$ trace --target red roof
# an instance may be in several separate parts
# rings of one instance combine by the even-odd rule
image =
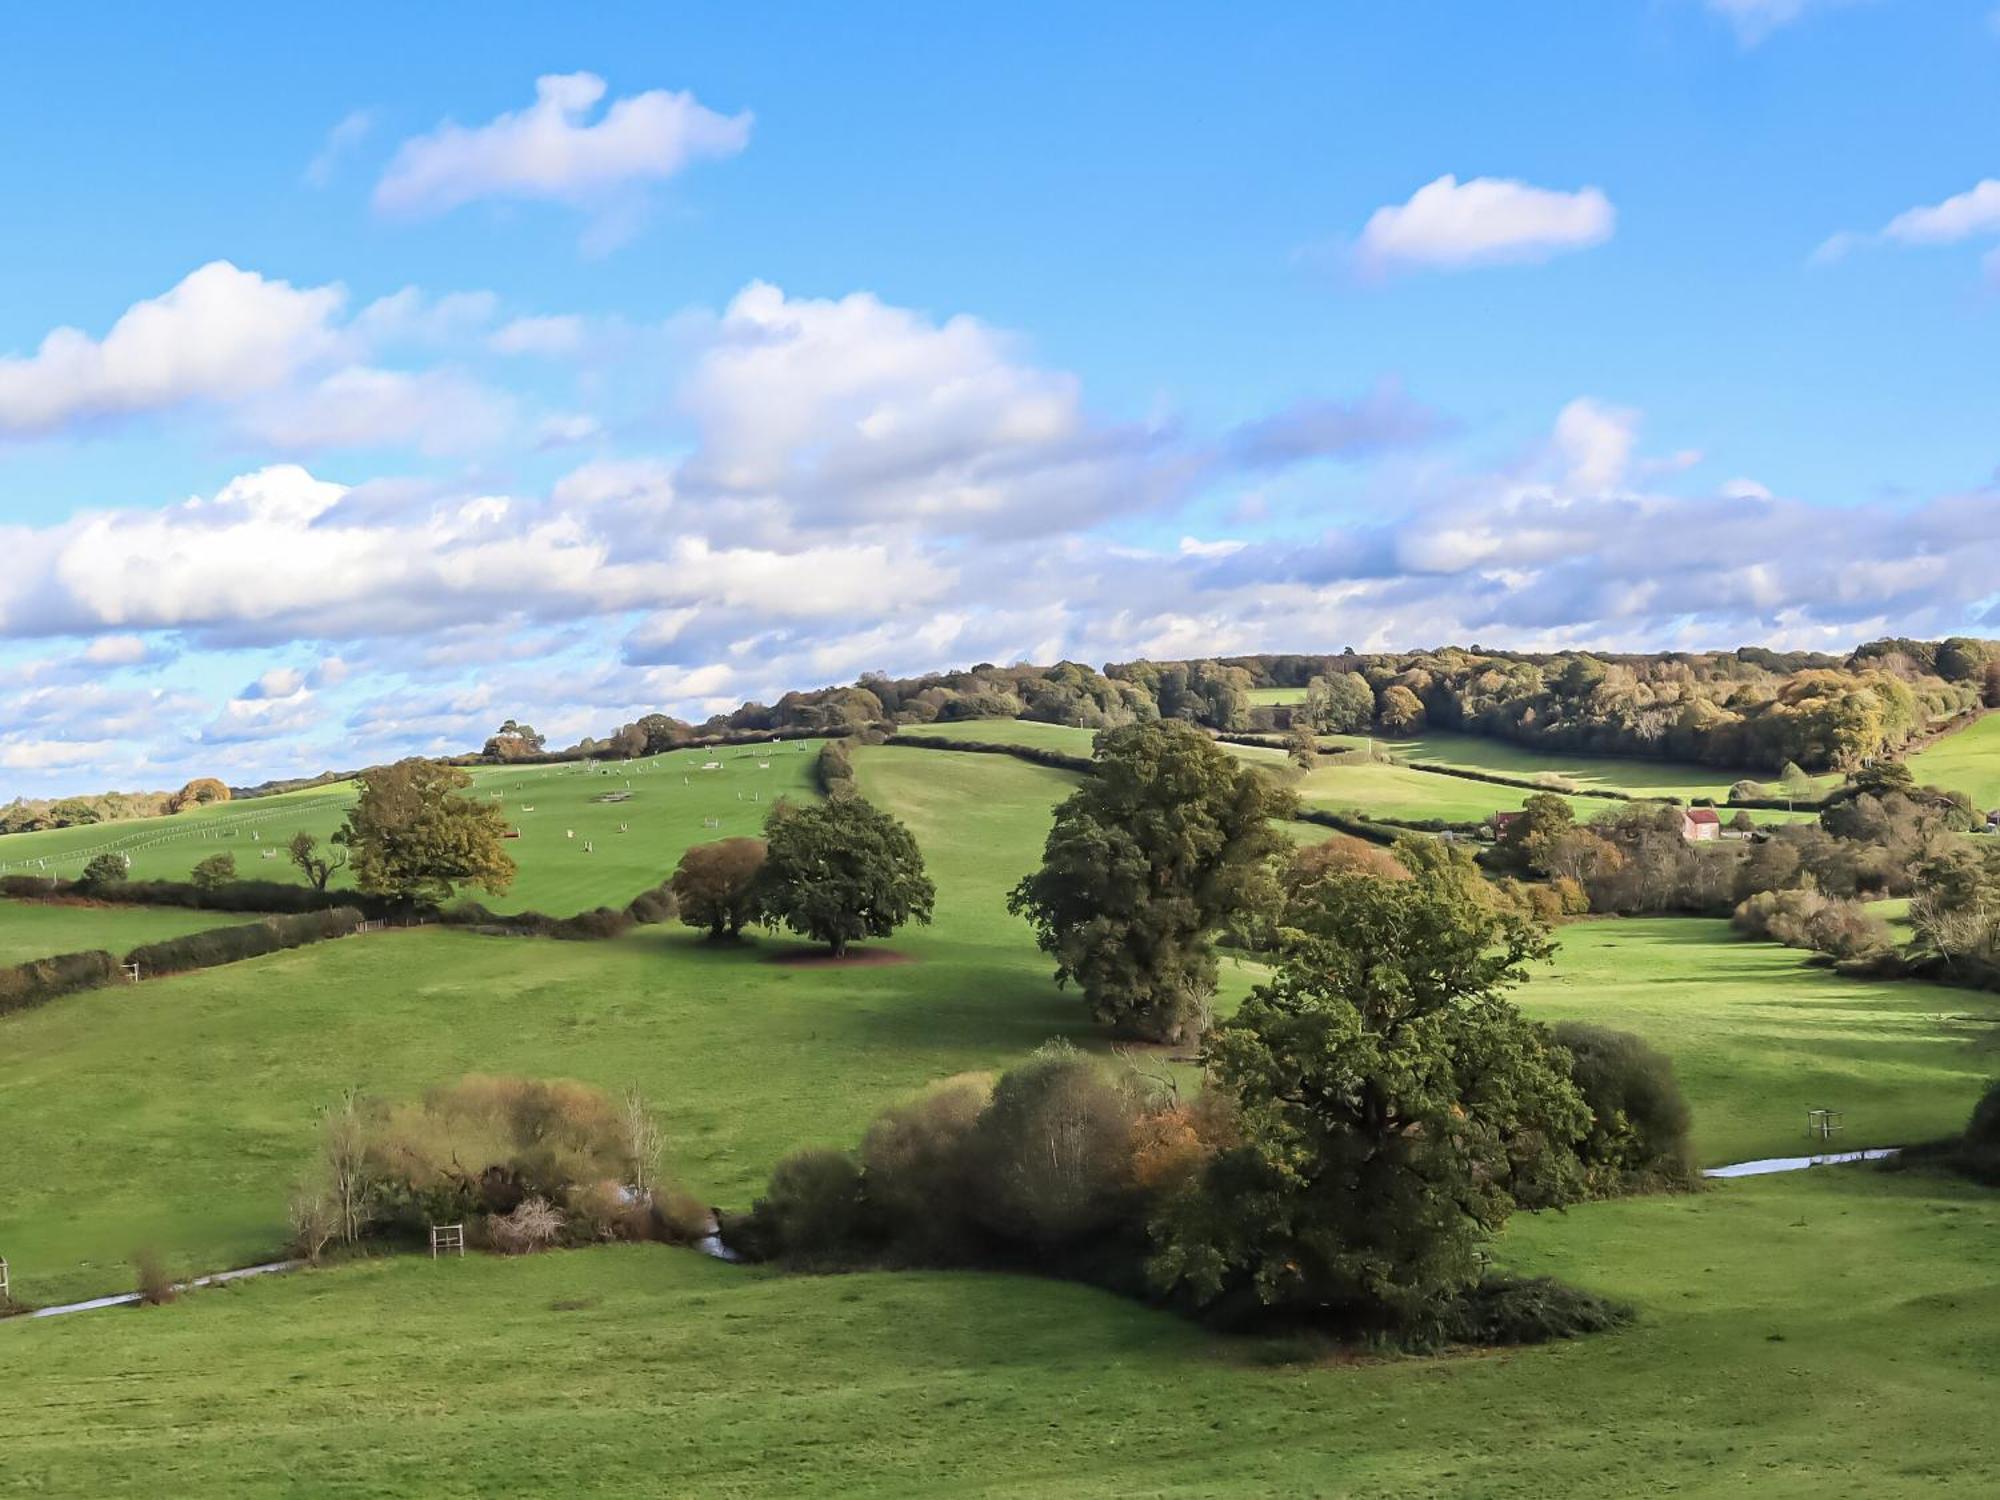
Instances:
[[[1701,807],[1688,810],[1685,815],[1687,821],[1699,824],[1720,824],[1721,820],[1718,813],[1714,808]]]

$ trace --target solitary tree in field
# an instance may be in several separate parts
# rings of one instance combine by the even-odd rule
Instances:
[[[307,831],[301,830],[292,837],[287,847],[290,861],[300,869],[314,889],[322,892],[326,890],[333,874],[345,867],[348,861],[347,852],[338,845],[322,850],[316,837]]]
[[[1482,1248],[1516,1206],[1510,1187],[1558,1203],[1579,1179],[1573,1145],[1590,1126],[1590,1114],[1570,1079],[1568,1056],[1506,1000],[1505,993],[1550,946],[1538,926],[1495,909],[1468,854],[1437,842],[1411,838],[1396,846],[1408,880],[1336,871],[1313,883],[1289,906],[1287,944],[1279,972],[1213,1033],[1206,1056],[1213,1084],[1233,1098],[1243,1137],[1165,1204],[1155,1222],[1155,1278],[1207,1302],[1334,1316],[1352,1328],[1418,1332],[1482,1274]]]
[[[829,944],[835,957],[843,956],[850,942],[867,936],[886,937],[910,919],[928,925],[936,896],[915,840],[905,826],[857,795],[810,807],[776,811],[766,826],[766,859],[757,883],[757,902],[766,918],[799,934]]]
[[[334,840],[347,849],[354,882],[361,891],[409,903],[448,900],[457,886],[471,885],[498,895],[510,885],[517,867],[501,845],[506,821],[498,805],[462,795],[473,779],[461,769],[416,757],[372,769],[357,778],[361,794]]]
[[[736,936],[758,913],[758,878],[766,859],[766,841],[742,836],[693,846],[684,853],[670,881],[682,923],[698,929],[705,928],[712,939]]]
[[[231,795],[229,789],[224,783],[212,776],[192,779],[168,800],[168,812],[175,813],[211,804],[230,801]]]
[[[1211,937],[1220,924],[1277,897],[1273,862],[1286,843],[1269,820],[1290,813],[1294,800],[1288,789],[1231,756],[1191,725],[1163,721],[1108,731],[1098,741],[1094,774],[1057,809],[1040,870],[1022,880],[1009,896],[1009,908],[1032,924],[1040,947],[1056,958],[1058,984],[1078,983],[1098,1020],[1125,1035],[1176,1043],[1200,1031],[1217,981]]]

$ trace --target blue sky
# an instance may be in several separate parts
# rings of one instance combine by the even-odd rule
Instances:
[[[0,547],[0,795],[258,776],[471,744],[510,714],[569,738],[658,707],[689,714],[859,673],[1001,660],[1438,644],[1841,645],[1887,631],[1986,630],[2000,517],[2000,12],[1986,0],[1587,0],[1529,5],[834,7],[347,8],[322,22],[211,7],[197,29],[138,6],[86,25],[51,11],[14,17],[1,67]]]

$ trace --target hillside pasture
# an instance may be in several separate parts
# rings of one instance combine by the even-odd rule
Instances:
[[[61,954],[102,949],[120,956],[138,946],[213,928],[255,920],[254,915],[169,908],[153,908],[0,900],[0,966]]]
[[[1526,746],[1490,737],[1438,730],[1408,737],[1323,736],[1322,743],[1330,748],[1348,750],[1372,748],[1405,762],[1419,762],[1530,779],[1543,775],[1560,776],[1582,790],[1623,792],[1634,796],[1679,798],[1684,801],[1707,799],[1724,805],[1730,787],[1738,780],[1776,781],[1774,773],[1641,758],[1576,755]],[[1838,783],[1839,777],[1819,777],[1814,783],[1822,790]]]
[[[1059,992],[1025,925],[1004,911],[1004,891],[1036,862],[1051,807],[1074,777],[998,756],[878,747],[855,756],[862,788],[916,831],[939,887],[936,925],[899,932],[890,947],[916,961],[892,966],[805,967],[768,961],[801,946],[776,937],[717,948],[681,928],[651,928],[602,944],[489,938],[438,929],[376,933],[120,990],[76,995],[0,1022],[0,1101],[17,1134],[0,1161],[0,1239],[22,1294],[42,1302],[122,1288],[130,1248],[147,1242],[204,1269],[258,1260],[279,1248],[286,1189],[313,1153],[314,1111],[348,1085],[402,1098],[469,1071],[575,1077],[613,1090],[637,1083],[663,1110],[676,1170],[705,1201],[744,1207],[780,1155],[802,1145],[850,1145],[883,1102],[940,1076],[1007,1065],[1054,1036],[1103,1049],[1076,994]],[[1573,1016],[1639,1031],[1680,1059],[1704,1162],[1786,1153],[1801,1146],[1806,1107],[1847,1108],[1850,1144],[1897,1144],[1942,1133],[1962,1121],[1993,1062],[1994,998],[1925,985],[1848,981],[1806,965],[1797,951],[1735,939],[1724,923],[1666,919],[1578,924],[1564,929],[1559,960],[1521,992],[1528,1013],[1550,1020]],[[1226,963],[1219,1009],[1229,1011],[1256,974]]]
[[[2000,810],[2000,712],[1986,714],[1966,728],[1944,736],[1910,758],[1907,763],[1917,783],[1965,792],[1982,811]]]
[[[1304,687],[1257,687],[1249,690],[1250,703],[1257,706],[1289,706],[1305,703],[1308,690]]]
[[[489,1493],[1176,1496],[1774,1496],[1980,1494],[2000,1488],[2000,1440],[1989,1414],[2000,1350],[2000,1195],[1932,1179],[1846,1167],[1517,1219],[1498,1249],[1505,1268],[1568,1278],[1637,1306],[1635,1327],[1573,1343],[1441,1358],[1354,1358],[1300,1345],[1220,1340],[1173,1316],[1075,1284],[969,1272],[784,1277],[656,1247],[615,1247],[515,1259],[382,1259],[202,1292],[176,1305],[0,1327],[0,1396],[10,1413],[7,1475],[22,1492],[48,1496]]]
[[[469,893],[500,913],[535,909],[561,917],[598,905],[619,905],[664,879],[689,845],[729,836],[758,834],[775,799],[814,800],[813,764],[820,740],[705,750],[681,750],[636,761],[471,767],[474,793],[498,803],[520,836],[504,845],[520,868],[514,883],[502,897]],[[233,854],[240,878],[302,883],[303,877],[284,855],[284,845],[301,829],[326,842],[343,821],[356,796],[351,782],[223,804],[166,817],[0,837],[0,862],[7,870],[75,877],[95,852],[129,852],[133,879],[184,879],[199,860],[216,853]],[[610,802],[601,798],[627,791],[631,800]],[[332,882],[335,890],[349,885],[343,873]]]

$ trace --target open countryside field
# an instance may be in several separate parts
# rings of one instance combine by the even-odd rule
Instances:
[[[826,970],[767,961],[795,944],[769,939],[718,950],[678,926],[598,944],[499,939],[432,929],[371,934],[125,989],[79,994],[0,1022],[0,1113],[25,1124],[17,1150],[0,1155],[0,1251],[14,1263],[17,1291],[39,1302],[124,1288],[130,1250],[146,1243],[206,1269],[258,1260],[279,1248],[285,1192],[312,1152],[314,1111],[350,1084],[401,1098],[470,1070],[574,1077],[614,1089],[636,1082],[664,1110],[677,1171],[707,1202],[745,1206],[778,1156],[799,1145],[848,1145],[881,1103],[938,1076],[1012,1062],[1054,1035],[1102,1049],[1078,1000],[1057,990],[1024,925],[1004,912],[1004,891],[1036,862],[1051,806],[1073,786],[1073,777],[998,756],[879,747],[855,756],[863,790],[917,833],[939,889],[936,925],[903,931],[892,944],[916,963]],[[1581,924],[1565,929],[1562,958],[1521,994],[1532,1015],[1578,1016],[1639,1031],[1681,1058],[1704,1161],[1784,1153],[1799,1145],[1803,1109],[1820,1102],[1848,1108],[1855,1140],[1889,1144],[1941,1133],[1962,1121],[1994,1060],[1991,1024],[1946,1018],[1996,1015],[1992,998],[1916,985],[1862,985],[1807,966],[1795,951],[1735,940],[1723,923],[1666,921]],[[1225,965],[1225,1011],[1251,979]]]
[[[760,831],[772,800],[816,798],[811,768],[820,740],[708,750],[681,750],[633,762],[473,767],[474,792],[499,803],[522,838],[507,845],[521,872],[503,897],[470,893],[498,912],[538,910],[562,917],[597,905],[621,905],[660,880],[690,844]],[[134,879],[183,879],[199,860],[217,853],[233,854],[240,878],[300,882],[303,878],[283,855],[284,844],[301,829],[325,841],[339,827],[355,797],[351,782],[223,804],[172,816],[0,837],[0,863],[6,870],[76,877],[94,853],[129,852]],[[628,790],[630,801],[606,802],[598,799]]]
[[[1532,789],[1444,776],[1382,761],[1326,762],[1297,782],[1305,805],[1381,818],[1477,822],[1499,811],[1520,809]],[[1392,754],[1509,775],[1531,776],[1545,771],[1569,776],[1581,787],[1630,790],[1637,796],[1725,796],[1730,782],[1688,778],[1721,774],[1670,763],[1655,768],[1642,761],[1594,760],[1546,756],[1470,736],[1451,735],[1372,743]],[[977,720],[905,728],[904,733],[982,743],[1037,746],[1086,757],[1091,753],[1095,730],[1012,720]],[[1223,748],[1248,761],[1282,771],[1289,767],[1282,750],[1226,742]],[[1564,797],[1583,821],[1619,805],[1604,798]],[[1815,814],[1759,810],[1752,815],[1759,823],[1811,819]],[[1337,749],[1362,748],[1366,741],[1329,735],[1322,742]],[[1636,766],[1625,785],[1607,779],[1616,769]],[[1491,746],[1491,763],[1481,763],[1479,755]],[[1649,774],[1660,779],[1647,786]]]
[[[1728,1185],[1694,1197],[1635,1199],[1516,1220],[1499,1249],[1509,1267],[1565,1277],[1637,1305],[1634,1328],[1573,1343],[1458,1357],[1286,1361],[1266,1344],[1221,1342],[1174,1317],[1077,1285],[996,1275],[917,1273],[785,1278],[654,1247],[618,1247],[520,1259],[382,1260],[202,1293],[176,1306],[1,1328],[0,1389],[12,1411],[3,1488],[36,1495],[529,1493],[1220,1496],[1779,1496],[1985,1494],[2000,1486],[2000,1435],[1989,1418],[2000,1340],[2000,1196],[1963,1185],[1851,1167]]]
[[[121,956],[134,947],[214,927],[257,920],[257,915],[179,909],[56,904],[0,900],[0,965],[92,949],[104,949]]]
[[[1577,755],[1541,750],[1482,735],[1432,731],[1405,738],[1346,736],[1324,736],[1323,743],[1342,749],[1376,748],[1404,761],[1429,763],[1512,776],[1560,775],[1582,789],[1620,791],[1636,796],[1672,797],[1687,801],[1710,799],[1720,805],[1726,801],[1729,788],[1738,780],[1776,781],[1773,773],[1631,757]],[[1815,785],[1822,788],[1838,783],[1838,776],[1815,777]]]
[[[1967,728],[1944,737],[1910,758],[1907,765],[1919,783],[1965,792],[1981,810],[2000,809],[2000,712],[1988,713]]]
[[[1307,691],[1304,687],[1261,687],[1251,689],[1249,693],[1250,701],[1257,706],[1284,706],[1303,703],[1306,699]]]

